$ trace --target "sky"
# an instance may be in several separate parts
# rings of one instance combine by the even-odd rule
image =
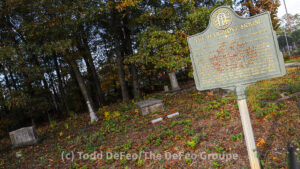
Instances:
[[[300,0],[285,0],[287,8],[288,13],[291,14],[300,14]],[[285,13],[285,9],[284,5],[283,0],[280,0],[280,4],[281,4],[278,10],[278,15],[280,19]]]

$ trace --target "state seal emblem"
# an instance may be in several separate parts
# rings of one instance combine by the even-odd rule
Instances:
[[[228,9],[224,8],[221,8],[219,9],[213,14],[212,19],[214,26],[218,29],[222,29],[222,30],[227,28],[231,25],[232,21],[232,15],[230,11]]]

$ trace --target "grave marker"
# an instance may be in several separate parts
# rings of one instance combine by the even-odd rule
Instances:
[[[248,18],[239,17],[230,7],[219,7],[212,12],[207,29],[202,32],[187,38],[188,42],[194,72],[193,72],[197,90],[205,90],[219,88],[234,90],[237,96],[238,104],[240,112],[250,164],[252,169],[259,169],[260,167],[252,127],[246,100],[245,90],[247,86],[260,80],[283,76],[286,72],[282,54],[279,49],[276,34],[272,27],[271,17],[269,13],[264,13]]]
[[[162,100],[157,100],[159,99],[150,98],[152,99],[145,100],[135,103],[136,106],[141,114],[144,116],[151,113],[155,111],[164,110],[164,105]]]
[[[32,145],[38,143],[39,139],[36,133],[34,125],[29,127],[24,127],[14,131],[10,132],[9,135],[12,143],[14,147],[24,146],[28,145]]]

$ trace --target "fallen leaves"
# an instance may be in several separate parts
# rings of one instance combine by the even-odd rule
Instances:
[[[207,91],[207,95],[213,97],[214,95],[213,91],[209,91],[208,93]]]
[[[112,152],[116,151],[116,146],[124,145],[126,140],[131,140],[132,144],[127,153],[135,153],[141,151],[150,151],[160,153],[163,151],[168,151],[172,153],[185,152],[198,152],[215,153],[215,146],[222,146],[227,152],[239,154],[240,160],[233,164],[230,164],[229,168],[241,168],[245,166],[245,162],[248,158],[244,140],[237,141],[233,144],[228,144],[230,139],[230,135],[235,135],[242,132],[242,127],[236,102],[230,95],[228,101],[212,109],[203,111],[202,108],[209,105],[209,101],[220,102],[223,100],[217,100],[212,91],[208,92],[202,92],[192,91],[179,93],[175,95],[165,94],[161,94],[165,103],[167,112],[174,112],[181,111],[181,115],[171,120],[166,120],[162,125],[150,126],[146,121],[152,118],[151,114],[147,117],[139,115],[138,109],[133,106],[126,112],[120,110],[117,104],[103,107],[101,114],[104,118],[105,114],[111,120],[124,118],[125,115],[131,117],[120,123],[115,123],[114,129],[118,129],[105,134],[103,140],[104,144],[94,145],[93,150],[100,152]],[[70,168],[70,162],[60,166],[59,151],[87,151],[88,139],[88,132],[92,135],[105,129],[104,123],[97,123],[92,127],[81,132],[78,128],[81,128],[87,125],[88,114],[82,114],[76,119],[70,119],[58,122],[53,128],[47,126],[39,130],[38,134],[48,138],[40,144],[24,148],[25,155],[23,163],[27,163],[32,159],[36,159],[31,164],[32,168],[40,165],[38,156],[45,155],[46,162],[45,166],[52,168]],[[297,104],[295,101],[290,101],[279,110],[286,112],[284,116],[277,118],[277,112],[273,111],[269,111],[268,115],[263,118],[257,118],[256,112],[250,105],[249,110],[251,114],[255,135],[258,139],[256,141],[258,149],[267,160],[265,164],[268,165],[272,164],[276,169],[286,165],[286,161],[282,160],[286,157],[286,152],[282,148],[285,142],[285,137],[296,141],[298,129],[296,127],[298,114],[296,114]],[[184,133],[184,125],[178,125],[172,129],[175,135],[165,137],[161,137],[160,145],[145,144],[145,138],[149,137],[153,133],[157,135],[169,129],[173,121],[185,121],[191,120],[191,130],[201,134],[202,130],[209,135],[205,137],[202,135],[195,149],[188,148],[184,145],[190,136]],[[127,166],[131,168],[137,168],[137,162],[128,161],[125,165],[117,160],[112,163],[108,163],[104,160],[92,160],[79,162],[78,167],[95,165],[99,168],[104,166],[108,168],[114,166],[117,168],[123,168]],[[183,161],[165,161],[160,165],[170,168],[185,168],[189,166]],[[215,119],[216,112],[228,111],[231,117],[226,123]],[[142,168],[153,168],[160,162],[156,161],[146,160]],[[13,163],[5,156],[0,156],[0,167]],[[211,164],[202,161],[198,163],[209,168]],[[281,155],[264,152],[269,149],[271,152],[278,151]],[[201,98],[204,102],[197,102],[195,98]],[[15,152],[11,151],[9,154],[15,158]],[[153,116],[160,116],[160,114],[153,114]],[[268,137],[276,134],[276,137]],[[268,145],[271,140],[272,144]],[[110,122],[108,119],[104,121]],[[9,144],[9,141],[4,144]],[[280,147],[280,150],[275,148]],[[51,159],[46,158],[51,156]]]
[[[264,138],[260,138],[256,141],[256,145],[259,147],[260,147],[264,148],[266,144],[266,140]]]

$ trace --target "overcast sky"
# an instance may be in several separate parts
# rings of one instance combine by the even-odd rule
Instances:
[[[287,9],[289,14],[300,14],[300,0],[285,0],[286,2]],[[285,9],[284,5],[283,0],[280,0],[280,4],[281,4],[278,11],[278,16],[281,18],[285,13]]]

